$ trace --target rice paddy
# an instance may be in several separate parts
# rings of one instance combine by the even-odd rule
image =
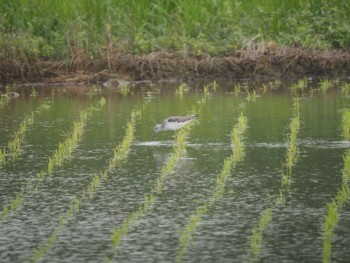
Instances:
[[[349,257],[350,232],[349,228],[350,122],[348,81],[333,79],[312,80],[304,78],[287,83],[279,80],[262,83],[247,82],[198,84],[194,83],[172,84],[161,86],[145,84],[141,86],[111,89],[97,86],[74,88],[35,88],[35,97],[30,88],[24,97],[12,98],[0,111],[0,257],[3,262],[60,262],[64,261],[85,262],[223,262],[227,261],[256,262],[346,261]],[[200,114],[198,120],[179,130],[153,134],[154,125],[170,115]]]

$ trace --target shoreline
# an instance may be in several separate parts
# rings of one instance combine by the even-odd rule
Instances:
[[[111,79],[117,79],[125,81],[163,81],[176,82],[205,81],[238,81],[243,79],[260,80],[279,78],[326,77],[350,78],[350,50],[335,49],[323,51],[318,51],[296,47],[278,46],[272,42],[265,44],[255,44],[229,54],[213,56],[205,55],[198,56],[192,55],[184,56],[181,52],[164,50],[141,55],[133,55],[129,53],[123,53],[115,52],[106,58],[76,61],[72,60],[68,63],[38,59],[30,61],[14,61],[3,59],[0,63],[0,85],[29,85],[33,83],[39,83],[43,85],[82,85],[105,82]]]

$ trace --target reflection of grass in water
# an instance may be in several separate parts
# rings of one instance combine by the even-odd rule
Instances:
[[[10,200],[9,204],[3,206],[3,210],[0,214],[0,222],[7,217],[8,213],[17,209],[24,199],[26,194],[36,189],[38,183],[42,181],[45,176],[52,174],[56,167],[60,166],[63,162],[63,160],[67,159],[71,155],[82,136],[87,119],[91,116],[93,111],[97,110],[105,104],[105,99],[103,98],[98,102],[97,106],[92,106],[87,110],[81,112],[79,120],[74,122],[73,131],[66,137],[65,142],[59,143],[58,147],[52,156],[48,160],[47,168],[42,169],[37,175],[38,176],[31,179],[22,187],[20,192],[16,193],[16,197],[11,199]]]
[[[296,163],[298,154],[298,150],[296,142],[300,126],[299,102],[297,98],[294,101],[293,117],[291,121],[289,126],[290,130],[289,139],[289,146],[287,150],[286,159],[284,165],[284,170],[282,176],[280,189],[278,194],[275,199],[275,205],[282,205],[285,201],[285,192],[289,190],[290,186],[290,182],[292,174],[292,169]],[[268,227],[272,219],[272,209],[271,207],[264,210],[259,220],[258,226],[253,227],[251,236],[250,237],[250,248],[248,257],[246,261],[249,262],[257,262],[260,255],[263,238],[263,234],[264,230]]]
[[[80,197],[75,197],[70,203],[67,210],[59,215],[58,225],[54,231],[50,235],[44,244],[34,249],[34,256],[29,259],[29,262],[36,262],[40,261],[43,256],[49,253],[50,249],[55,245],[56,241],[57,234],[64,229],[67,221],[71,219],[74,215],[80,208],[83,202],[93,197],[97,189],[101,184],[103,182],[108,179],[109,171],[113,169],[118,165],[124,160],[126,159],[132,142],[134,139],[135,128],[136,120],[142,118],[142,111],[145,110],[145,106],[141,109],[137,109],[132,111],[130,120],[127,124],[125,131],[125,135],[121,143],[115,147],[113,151],[114,153],[112,158],[109,162],[106,168],[96,173],[88,185],[83,191]]]
[[[167,162],[162,165],[161,172],[156,181],[153,187],[153,191],[158,195],[162,193],[164,185],[164,181],[166,177],[174,172],[174,168],[184,152],[186,146],[185,139],[196,122],[191,122],[186,126],[178,131],[175,138],[175,145],[172,153],[170,157]],[[112,244],[112,251],[109,255],[105,257],[105,262],[110,262],[112,257],[115,255],[117,247],[119,246],[123,237],[127,236],[129,229],[134,223],[138,219],[142,217],[145,211],[152,208],[156,204],[157,196],[153,194],[146,194],[143,202],[138,209],[130,213],[121,226],[117,228],[114,228],[113,234],[111,238]],[[205,104],[208,98],[208,93],[204,92],[204,94],[202,98],[198,100],[198,108],[193,111],[197,113],[200,112],[202,105]]]
[[[231,142],[233,146],[233,150],[231,156],[225,159],[221,172],[216,179],[216,186],[214,191],[213,191],[209,200],[204,202],[201,206],[197,207],[195,212],[190,216],[189,221],[181,232],[180,235],[180,248],[178,252],[177,258],[177,262],[181,262],[182,258],[188,247],[192,239],[193,234],[201,220],[202,216],[208,213],[209,209],[215,206],[216,202],[220,200],[223,197],[226,181],[229,175],[230,176],[233,165],[239,163],[243,158],[243,144],[242,139],[247,126],[247,118],[243,114],[242,110],[237,125],[233,129],[231,133]]]
[[[334,234],[334,229],[338,223],[339,215],[343,208],[350,198],[349,180],[350,178],[350,150],[348,150],[343,158],[344,166],[342,174],[342,184],[336,195],[331,202],[327,203],[327,207],[323,225],[323,262],[331,262],[332,247],[331,245]],[[343,110],[343,124],[342,122],[343,130],[344,139],[349,140],[350,113],[348,109]]]
[[[23,143],[27,130],[33,125],[34,121],[34,115],[39,114],[44,110],[50,107],[50,102],[43,102],[38,108],[37,110],[26,116],[22,122],[20,123],[19,127],[14,133],[15,135],[13,139],[9,141],[7,145],[7,149],[0,150],[0,167],[5,164],[7,162],[6,158],[7,156],[10,161],[13,161],[17,159],[21,153],[22,151]]]

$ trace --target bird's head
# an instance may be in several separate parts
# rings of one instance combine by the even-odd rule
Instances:
[[[157,124],[156,126],[155,124],[154,131],[156,133],[158,132],[161,131],[161,124]]]

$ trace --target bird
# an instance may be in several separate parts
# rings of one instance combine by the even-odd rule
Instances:
[[[193,115],[183,116],[172,116],[167,118],[160,124],[155,125],[154,130],[154,132],[156,132],[172,130],[174,131],[179,129],[183,127],[187,124],[196,119],[199,115],[197,114]]]

